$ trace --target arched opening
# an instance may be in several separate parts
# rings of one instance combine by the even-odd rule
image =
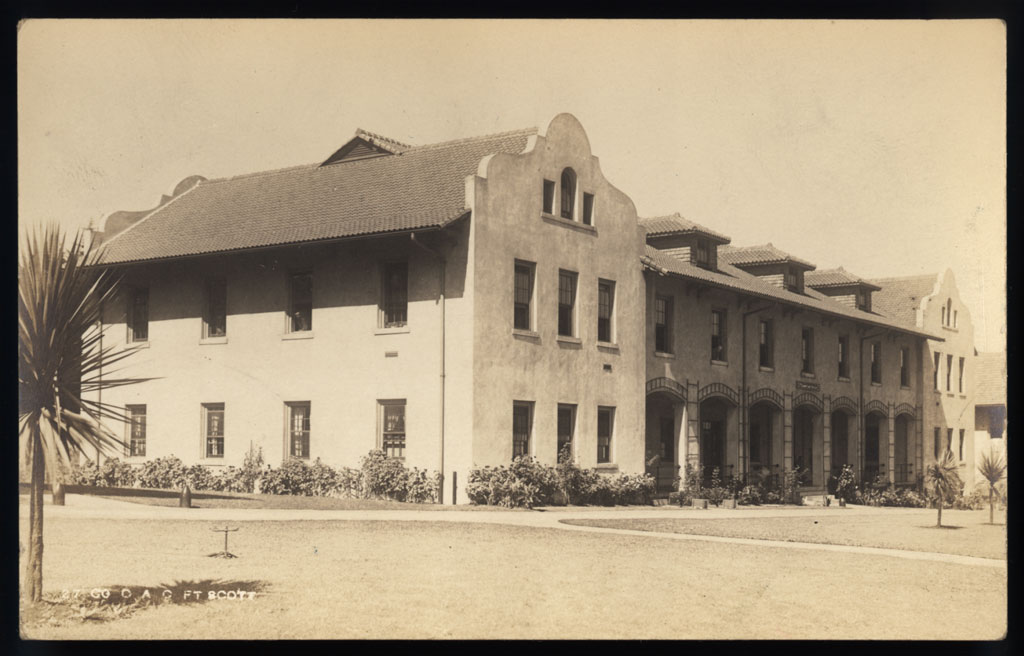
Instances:
[[[894,451],[895,483],[900,484],[911,484],[915,481],[912,461],[909,446],[909,439],[913,419],[904,413],[896,417],[894,424]]]
[[[576,192],[576,175],[573,169],[566,167],[561,174],[561,217],[570,220],[574,220],[574,208]]]
[[[646,401],[646,440],[645,449],[646,453],[647,473],[655,477],[659,494],[675,490],[675,480],[679,473],[679,465],[682,448],[680,442],[683,406],[683,400],[665,392],[655,392],[648,394]]]
[[[719,471],[719,477],[723,480],[733,475],[733,467],[728,461],[728,438],[734,407],[722,398],[714,397],[700,403],[700,466],[705,486],[710,484],[713,471],[716,467]]]
[[[749,432],[749,443],[748,448],[750,480],[754,482],[767,481],[777,484],[782,462],[782,435],[781,412],[773,403],[761,401],[752,405],[748,410]]]
[[[886,474],[885,465],[881,458],[881,436],[882,428],[886,421],[884,416],[874,411],[866,415],[865,422],[864,467],[862,475],[862,480],[867,483],[873,483],[877,478]]]
[[[821,446],[815,447],[815,443],[820,437],[820,432],[818,428],[820,413],[808,406],[802,406],[795,409],[793,413],[793,468],[800,471],[799,481],[802,486],[821,485],[821,466],[815,467],[815,458],[820,456],[820,450]]]
[[[850,423],[854,415],[844,410],[837,410],[832,412],[830,419],[831,433],[831,472],[833,476],[838,476],[844,466],[851,464],[853,460],[850,454]]]

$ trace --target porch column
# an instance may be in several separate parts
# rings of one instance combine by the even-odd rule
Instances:
[[[890,401],[887,405],[888,446],[887,451],[888,456],[887,458],[888,478],[890,486],[895,484],[895,444],[894,440],[895,410],[895,405]]]
[[[700,424],[698,396],[698,383],[687,380],[686,425],[686,458],[685,463],[689,464],[695,471],[699,472],[700,460],[699,446]]]
[[[783,466],[784,470],[791,470],[793,466],[793,393],[783,392]]]
[[[924,467],[923,462],[924,458],[923,453],[923,409],[920,405],[915,408],[915,436],[916,440],[915,455],[915,461],[914,482],[916,482],[918,476],[923,476],[923,471]]]
[[[823,435],[822,466],[823,484],[827,489],[829,478],[831,475],[831,400],[829,395],[823,395]]]
[[[680,480],[678,490],[683,490],[685,486],[685,470],[684,466],[687,461],[687,439],[689,420],[689,403],[677,403],[673,405],[674,413],[674,434],[676,438],[675,450],[677,467],[677,474]]]

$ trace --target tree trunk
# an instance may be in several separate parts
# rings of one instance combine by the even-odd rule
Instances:
[[[989,498],[990,504],[990,524],[994,524],[994,504],[993,493],[994,489],[991,485],[990,488]]]
[[[43,528],[43,510],[45,475],[45,463],[40,435],[37,428],[30,435],[31,479],[29,533],[29,541],[27,563],[25,575],[25,593],[31,604],[40,601],[42,597]]]
[[[943,500],[940,494],[937,501],[938,516],[937,514],[937,527],[942,527],[941,520],[943,505]]]

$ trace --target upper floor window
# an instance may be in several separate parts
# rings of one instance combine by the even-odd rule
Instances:
[[[543,200],[542,211],[547,214],[553,214],[553,208],[555,192],[555,182],[550,180],[545,179],[543,182]]]
[[[953,327],[956,328],[958,327],[958,310],[954,310],[953,313]]]
[[[945,314],[947,326],[952,324],[952,310],[951,299],[947,299],[946,310]]]
[[[941,309],[941,319],[942,325],[946,325],[947,324],[946,315],[946,308],[944,305]]]
[[[290,457],[306,459],[310,458],[310,423],[311,405],[309,401],[287,403],[289,451]]]
[[[381,324],[383,328],[403,327],[407,325],[407,298],[408,274],[406,262],[392,262],[384,265],[382,273]]]
[[[127,427],[128,434],[127,455],[132,456],[143,457],[146,455],[147,411],[146,405],[142,404],[138,405],[126,405],[126,413],[128,418]]]
[[[614,408],[610,407],[598,407],[597,438],[597,463],[601,464],[612,462],[612,441],[614,417]]]
[[[953,365],[953,355],[947,355],[946,366],[946,388],[947,392],[951,391],[951,376]]]
[[[522,330],[532,330],[532,307],[535,264],[516,260],[514,270],[514,328]]]
[[[933,374],[933,386],[935,390],[939,390],[939,374],[941,359],[941,355],[938,351],[933,354],[934,363]]]
[[[711,360],[723,362],[727,361],[726,336],[726,314],[724,310],[712,310],[711,317]]]
[[[222,279],[207,280],[205,287],[205,301],[203,319],[203,329],[202,338],[222,337],[226,336],[226,282]]]
[[[759,366],[767,368],[773,367],[773,341],[772,322],[769,320],[761,320],[759,323]]]
[[[289,296],[289,320],[288,324],[289,332],[303,332],[312,330],[312,273],[298,273],[290,275]]]
[[[513,458],[530,455],[530,441],[532,429],[533,402],[515,401],[513,405]]]
[[[856,294],[856,306],[858,310],[866,311],[869,309],[868,298],[868,294],[863,290],[859,290]]]
[[[559,270],[558,323],[558,334],[562,336],[575,336],[575,309],[577,273]]]
[[[710,265],[710,246],[708,240],[704,239],[697,239],[695,246],[695,262],[697,265],[706,267]]]
[[[570,220],[574,220],[574,216],[576,189],[576,173],[570,168],[565,168],[561,175],[561,217]]]
[[[203,426],[204,434],[205,458],[224,457],[225,432],[224,428],[225,408],[224,403],[202,404]]]
[[[148,342],[148,327],[149,317],[148,306],[149,292],[148,288],[132,288],[129,294],[128,321],[128,342]]]
[[[598,341],[609,343],[614,341],[613,326],[614,300],[615,282],[604,280],[600,280],[598,284]]]
[[[786,288],[792,291],[800,291],[800,278],[799,273],[795,267],[787,267],[784,274],[784,284]]]
[[[380,447],[388,458],[404,458],[404,453],[406,446],[406,399],[379,401],[380,421]]]
[[[593,219],[594,195],[589,193],[583,193],[583,207],[582,222],[586,225],[592,225]]]
[[[933,445],[933,453],[936,460],[938,460],[940,456],[941,450],[941,430],[938,426],[934,428]]]
[[[813,351],[813,328],[804,327],[801,333],[801,351],[802,373],[810,374],[814,372]]]
[[[571,444],[574,438],[576,418],[576,406],[569,404],[559,404],[557,408],[557,454],[560,459],[564,449],[572,449]]]
[[[900,349],[900,383],[902,387],[910,387],[910,356],[909,349],[904,347]]]
[[[965,433],[965,429],[959,429],[959,435],[958,460],[963,461],[964,459],[964,449]]]
[[[876,341],[871,344],[870,356],[871,376],[871,383],[881,384],[881,342]]]
[[[671,297],[663,296],[656,296],[655,305],[655,351],[665,353],[673,353],[672,326],[673,302]]]
[[[838,376],[841,378],[849,378],[849,339],[848,335],[840,335],[838,338]]]
[[[959,393],[963,394],[965,390],[964,385],[965,359],[966,358],[960,357],[959,362],[958,387]]]

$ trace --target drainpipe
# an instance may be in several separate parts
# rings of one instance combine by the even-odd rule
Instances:
[[[865,441],[866,429],[864,413],[864,402],[863,347],[866,340],[885,335],[889,331],[883,331],[877,333],[866,335],[860,338],[858,357],[859,357],[859,368],[858,372],[859,384],[859,405],[858,409],[860,474],[863,476],[865,457]]]
[[[446,372],[445,339],[446,260],[440,252],[425,245],[417,238],[416,233],[410,233],[411,242],[428,253],[436,257],[440,264],[439,292],[440,314],[440,367],[439,434],[440,438],[439,457],[439,467],[440,483],[438,491],[438,504],[444,504],[444,488],[445,420],[445,384]],[[453,503],[455,501],[453,492]]]
[[[747,444],[747,453],[749,453],[749,417],[747,399],[747,353],[747,326],[746,321],[748,316],[766,311],[772,306],[765,306],[743,313],[741,317],[742,336],[741,345],[741,365],[742,379],[740,395],[741,405],[740,411],[742,424],[741,431],[741,438],[739,447],[740,463],[740,472],[745,485],[749,463],[744,462],[744,444]]]

